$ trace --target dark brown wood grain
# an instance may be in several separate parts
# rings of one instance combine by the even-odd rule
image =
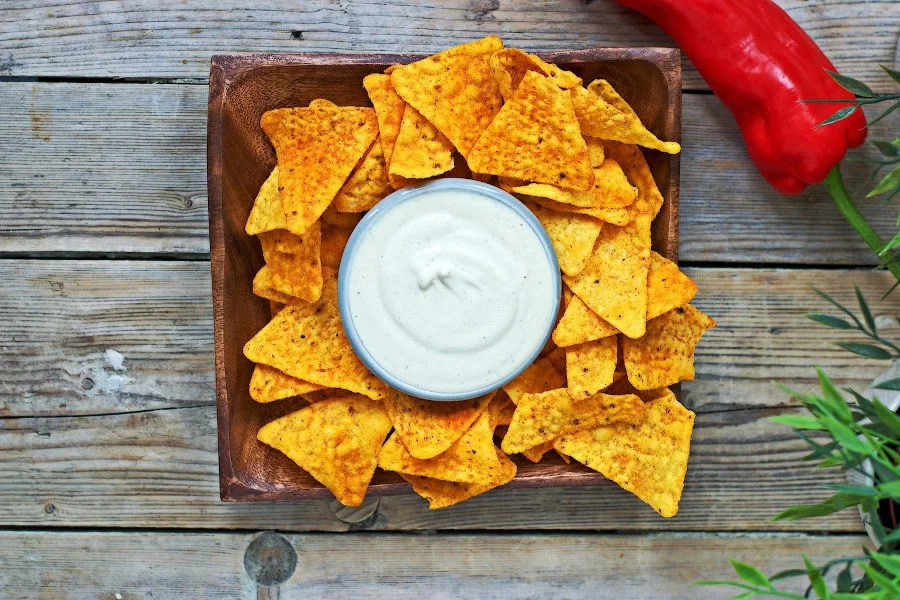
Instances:
[[[341,105],[370,105],[361,81],[366,74],[383,71],[388,65],[415,61],[419,55],[266,54],[246,56],[213,56],[210,77],[208,135],[208,183],[218,425],[221,498],[227,501],[277,501],[330,496],[328,491],[284,456],[256,441],[256,432],[266,423],[301,406],[303,401],[260,405],[249,399],[248,385],[253,366],[242,354],[243,345],[269,320],[268,303],[252,294],[252,277],[264,262],[257,242],[243,232],[256,192],[275,164],[274,153],[258,123],[263,113],[274,108],[305,105],[315,98],[325,98]],[[664,140],[680,140],[681,114],[681,64],[679,51],[665,48],[637,48],[629,49],[596,49],[542,54],[544,58],[578,74],[587,82],[600,78],[608,79],[632,106],[646,126]],[[666,202],[653,224],[653,248],[673,260],[677,259],[678,239],[677,221],[679,157],[648,150],[646,156]],[[606,480],[599,474],[580,465],[551,460],[535,464],[519,458],[517,476],[509,487],[593,486]],[[409,493],[409,486],[395,474],[377,471],[370,487],[371,495]]]

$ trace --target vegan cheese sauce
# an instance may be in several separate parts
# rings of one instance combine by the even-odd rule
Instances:
[[[525,367],[543,346],[555,320],[559,299],[559,271],[552,250],[545,243],[538,225],[503,202],[478,191],[444,185],[420,191],[371,215],[371,222],[354,234],[360,239],[348,247],[342,273],[345,319],[350,318],[360,345],[388,375],[415,389],[440,394],[459,394],[503,384],[511,374]]]

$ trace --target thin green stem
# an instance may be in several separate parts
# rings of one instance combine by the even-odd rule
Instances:
[[[839,165],[835,165],[829,172],[824,181],[824,185],[829,192],[839,210],[848,222],[876,255],[880,253],[885,244],[860,212],[847,191],[842,179]],[[894,275],[896,279],[900,280],[900,263],[888,265],[888,270]]]

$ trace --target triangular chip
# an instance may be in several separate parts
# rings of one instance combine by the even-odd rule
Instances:
[[[656,217],[664,201],[648,164],[642,152],[637,146],[615,142],[607,142],[605,146],[607,156],[618,163],[627,178],[637,189],[638,195],[635,202],[627,208],[634,215],[643,214],[648,216],[652,219]]]
[[[647,403],[646,418],[638,425],[620,423],[577,432],[560,438],[555,443],[556,448],[588,467],[599,472],[650,505],[663,517],[673,517],[677,512],[687,467],[694,417],[694,413],[686,409],[670,395]]]
[[[388,179],[387,167],[383,155],[382,145],[377,140],[368,149],[362,160],[341,188],[334,200],[333,205],[338,212],[353,213],[367,211],[390,193],[394,191]]]
[[[550,440],[542,443],[528,449],[522,450],[521,454],[527,458],[530,461],[534,463],[539,463],[547,452],[553,449],[554,444],[554,440]]]
[[[587,136],[583,136],[586,143],[592,168],[599,168],[605,161],[605,149],[601,140],[598,138]]]
[[[590,190],[585,192],[567,190],[546,184],[533,183],[512,188],[512,192],[532,196],[547,198],[557,202],[567,204],[581,208],[618,208],[631,205],[637,197],[637,189],[631,185],[617,162],[612,159],[606,159],[600,167],[593,168],[594,176],[594,184]]]
[[[274,317],[276,315],[284,308],[285,304],[283,303],[272,300],[269,301],[270,307],[270,316]]]
[[[342,255],[353,229],[348,227],[341,227],[326,223],[322,223],[321,248],[321,260],[323,267],[327,267],[336,270],[338,269],[341,261]]]
[[[448,448],[439,455],[429,459],[417,459],[407,450],[397,432],[390,437],[381,450],[378,465],[385,470],[449,481],[468,483],[484,483],[494,480],[502,466],[496,455],[489,415],[484,411],[466,432]]]
[[[262,426],[257,435],[258,440],[282,452],[331,491],[339,502],[347,506],[360,506],[376,467],[380,449],[391,427],[389,419],[380,402],[358,395],[320,401]]]
[[[258,296],[269,300],[283,304],[291,303],[295,298],[274,288],[271,268],[267,265],[263,265],[254,278],[252,285],[253,293]]]
[[[408,106],[405,111],[388,170],[390,174],[408,179],[423,179],[433,177],[449,171],[454,167],[453,147],[449,140],[431,123],[412,107]]]
[[[514,404],[518,404],[519,397],[527,393],[537,393],[555,389],[565,386],[565,376],[555,369],[550,360],[541,357],[528,367],[513,380],[503,386],[503,390],[507,393]]]
[[[680,145],[676,142],[663,142],[647,130],[633,111],[623,111],[592,91],[580,86],[570,90],[577,117],[584,135],[631,144],[635,144],[673,154],[680,152]],[[591,90],[601,90],[592,83]]]
[[[593,252],[593,248],[603,226],[602,222],[590,217],[573,213],[566,213],[554,211],[532,203],[525,203],[535,215],[544,227],[550,239],[557,256],[560,268],[563,273],[572,276],[576,275],[581,271]]]
[[[447,507],[481,494],[512,481],[515,477],[517,470],[515,464],[500,450],[495,448],[497,458],[501,467],[496,471],[492,479],[488,482],[470,483],[449,482],[431,478],[404,474],[400,474],[412,487],[415,492],[429,502],[429,508],[433,510]]]
[[[680,306],[685,305],[693,299],[698,290],[697,284],[680,270],[676,264],[655,252],[651,252],[648,279],[648,309],[647,320],[652,319]]]
[[[594,341],[572,346],[566,348],[566,375],[569,393],[575,398],[582,398],[593,395],[613,384],[615,369],[617,362],[617,337],[611,336]]]
[[[293,377],[266,365],[258,364],[254,369],[250,382],[249,389],[251,398],[258,402],[264,403],[300,395],[323,389],[322,387]]]
[[[559,347],[567,347],[616,335],[618,330],[589,309],[585,303],[577,296],[573,296],[552,335],[553,340]]]
[[[522,197],[523,201],[527,200],[540,205],[546,208],[560,212],[580,214],[590,216],[607,223],[619,226],[624,226],[631,222],[633,216],[628,208],[583,208],[539,197]]]
[[[646,409],[643,401],[636,395],[614,396],[600,393],[580,399],[573,398],[566,388],[535,394],[525,394],[521,398],[501,447],[508,454],[518,453],[551,442],[544,451],[551,449],[553,439],[577,431],[617,422],[639,423],[645,417]]]
[[[302,236],[294,236],[282,230],[263,232],[259,236],[265,260],[270,269],[271,286],[276,290],[308,302],[315,302],[321,297],[323,280],[320,255],[321,235],[319,223],[315,222]],[[279,252],[276,247],[279,243],[290,246],[294,253]],[[279,232],[285,232],[290,238]]]
[[[571,189],[588,191],[593,186],[594,178],[585,141],[581,136],[569,94],[556,86],[547,78],[529,71],[512,97],[503,107],[482,135],[467,157],[468,163],[473,171],[521,179],[525,181],[550,184]]]
[[[333,204],[325,210],[321,216],[321,223],[332,225],[339,227],[355,228],[362,218],[362,215],[358,213],[346,213],[338,212]]]
[[[319,98],[311,101],[308,106],[311,108],[337,108],[338,106],[334,103],[326,99]]]
[[[262,232],[278,229],[284,229],[286,225],[283,208],[278,188],[278,167],[276,166],[261,186],[253,205],[244,230],[249,235],[256,235]]]
[[[646,334],[639,339],[634,340],[623,338],[623,356],[628,379],[636,389],[645,390],[670,386],[681,381],[694,379],[694,350],[704,332],[715,326],[715,320],[688,304],[648,321]]]
[[[505,391],[501,389],[494,396],[490,402],[487,409],[492,429],[495,429],[500,426],[509,425],[515,410],[515,405]]]
[[[430,459],[447,450],[476,420],[486,407],[493,396],[493,393],[473,399],[453,402],[439,402],[416,398],[392,389],[384,398],[384,403],[397,433],[412,456],[419,459]]]
[[[393,153],[394,146],[399,133],[406,103],[395,91],[388,75],[384,74],[370,74],[363,79],[363,84],[375,109],[380,133],[379,138],[386,164],[390,163]]]
[[[351,172],[359,162],[378,134],[378,128],[374,110],[370,108],[340,107],[336,108],[292,108],[271,110],[263,114],[260,124],[275,148],[279,169],[278,176],[280,196],[285,215],[285,228],[300,236],[316,221],[330,204]]]
[[[582,84],[582,80],[573,73],[566,71],[555,65],[546,62],[534,55],[515,48],[505,48],[494,53],[491,57],[491,67],[501,93],[504,99],[509,99],[521,81],[530,70],[544,75],[551,79],[559,88],[568,89]]]
[[[259,237],[262,245],[268,244],[268,249],[289,254],[304,254],[310,252],[309,243],[314,241],[311,236],[305,234],[301,236],[291,233],[285,229],[276,229],[269,231],[260,233]]]
[[[558,373],[565,373],[566,371],[565,349],[558,347],[549,353],[545,358],[551,363]]]
[[[337,287],[336,272],[328,270],[325,274],[325,283],[320,301],[316,304],[290,304],[275,317],[244,346],[244,354],[251,361],[268,365],[297,378],[326,387],[344,389],[378,399],[387,394],[388,386],[368,371],[353,351],[342,326],[337,305]]]
[[[391,82],[399,95],[441,131],[464,157],[468,158],[469,151],[500,109],[502,98],[490,65],[490,56],[502,47],[501,40],[493,35],[484,38],[459,45],[413,63],[395,68],[391,74]]]

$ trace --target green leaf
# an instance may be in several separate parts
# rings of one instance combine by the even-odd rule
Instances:
[[[864,570],[871,579],[880,587],[882,592],[895,592],[900,594],[900,586],[892,581],[893,580],[881,573],[870,563],[870,564],[862,566]],[[890,598],[893,596],[881,596],[885,598]]]
[[[826,484],[822,487],[836,491],[851,495],[860,496],[866,496],[875,497],[879,495],[879,491],[872,487],[863,485],[847,484]]]
[[[805,430],[823,430],[826,428],[821,424],[815,418],[804,415],[781,415],[769,418],[771,422],[788,426],[796,429]]]
[[[847,508],[855,506],[861,503],[865,499],[860,497],[841,493],[837,493],[821,503],[814,505],[801,505],[792,507],[783,511],[771,519],[774,520],[786,520],[790,521],[794,520],[824,516],[838,512]]]
[[[852,583],[851,563],[848,563],[846,567],[839,572],[836,580],[837,590],[839,592],[850,592]]]
[[[787,578],[802,576],[806,576],[806,569],[789,569],[777,573],[769,577],[770,581],[775,581]]]
[[[891,496],[892,497],[900,497],[900,480],[896,480],[888,483],[883,483],[878,486],[878,489],[882,492]]]
[[[855,79],[826,69],[826,71],[841,87],[857,96],[868,98],[876,97],[874,91],[867,85]]]
[[[806,313],[805,317],[818,323],[825,326],[837,329],[854,329],[854,326],[850,323],[843,319],[822,313]]]
[[[861,324],[853,313],[848,309],[838,302],[828,294],[812,286],[813,291],[822,298],[840,310],[853,320],[857,325],[861,327]]]
[[[879,252],[879,256],[883,257],[889,252],[900,245],[900,232],[898,232],[887,242],[885,244]]]
[[[900,438],[900,415],[892,411],[876,398],[872,404],[877,417],[873,422],[877,422],[883,424],[889,428],[894,435]],[[889,440],[889,442],[897,443],[897,440]]]
[[[900,528],[894,530],[884,538],[883,543],[892,543],[900,541]]]
[[[820,599],[828,600],[830,596],[824,579],[819,571],[812,563],[807,556],[804,555],[803,557],[810,583],[812,588]]]
[[[880,389],[895,391],[900,391],[900,377],[881,382],[874,385],[875,388]]]
[[[877,346],[868,343],[850,342],[835,342],[838,346],[845,350],[864,357],[881,360],[887,360],[892,358],[892,355],[887,351]]]
[[[868,305],[858,286],[854,287],[856,294],[857,300],[864,318],[866,325],[868,326],[871,333],[877,334],[875,322]]]
[[[868,122],[868,126],[870,127],[879,121],[887,117],[894,111],[900,107],[900,100],[887,109],[874,119]]]
[[[834,415],[848,422],[853,420],[852,415],[846,402],[841,394],[822,369],[817,367],[816,370],[822,391],[825,397],[831,404],[832,411]]]
[[[729,559],[736,573],[742,580],[755,585],[770,588],[771,584],[769,580],[761,570],[756,567],[733,559]]]
[[[858,105],[851,105],[839,109],[830,116],[819,123],[815,127],[817,128],[829,125],[840,121],[849,117],[860,108]]]
[[[747,600],[756,596],[757,596],[757,593],[753,591],[747,591],[749,592],[744,592],[731,597],[727,600]]]
[[[871,198],[886,192],[897,189],[900,185],[900,165],[898,165],[880,181],[876,187],[866,195],[866,198]]]
[[[883,65],[880,65],[883,70],[897,83],[900,84],[900,72],[889,68]]]
[[[883,156],[891,158],[900,156],[900,145],[897,144],[898,140],[891,142],[880,140],[876,140],[871,142],[879,151]]]

